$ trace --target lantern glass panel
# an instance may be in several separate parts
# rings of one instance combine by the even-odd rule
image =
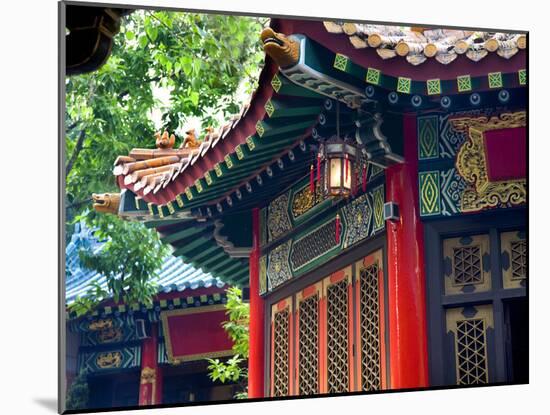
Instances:
[[[344,160],[345,166],[343,173],[342,171],[343,178],[344,176],[343,182],[343,186],[346,191],[350,191],[352,187],[352,176],[351,171],[352,165],[351,160],[347,159]]]
[[[341,187],[342,179],[342,164],[340,158],[332,158],[330,161],[330,171],[329,178],[330,176],[329,187],[331,193],[338,193]]]
[[[346,196],[351,191],[352,185],[352,173],[351,175],[352,164],[351,160],[336,157],[330,159],[329,167],[329,181],[328,186],[330,194],[336,196]]]

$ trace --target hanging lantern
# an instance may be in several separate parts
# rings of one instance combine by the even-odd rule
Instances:
[[[353,145],[335,136],[334,136],[326,142],[325,147],[326,170],[325,183],[325,190],[328,195],[334,197],[350,197],[353,188],[356,184],[355,163],[357,156],[357,148]]]

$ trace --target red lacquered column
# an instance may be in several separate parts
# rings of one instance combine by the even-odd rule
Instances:
[[[151,324],[151,336],[142,340],[142,346],[141,373],[140,379],[139,400],[139,406],[160,404],[162,395],[162,382],[160,369],[158,368],[157,353],[157,332],[158,328],[157,324]]]
[[[252,248],[249,259],[250,316],[249,341],[248,382],[248,394],[249,398],[260,398],[264,396],[264,302],[259,293],[259,268],[260,246],[260,234],[259,211],[258,207],[252,210]]]
[[[394,166],[386,170],[386,200],[395,202],[399,205],[400,220],[395,222],[389,221],[387,223],[389,316],[390,352],[390,387],[394,389],[425,387],[429,385],[428,370],[424,255],[423,226],[419,218],[418,195],[416,117],[413,115],[405,115],[403,122],[404,148],[405,163]]]

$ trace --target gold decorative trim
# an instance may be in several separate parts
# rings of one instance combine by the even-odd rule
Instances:
[[[487,172],[487,162],[485,153],[484,136],[485,131],[509,128],[526,127],[526,111],[512,113],[505,113],[497,117],[458,118],[450,121],[455,130],[465,132],[467,131],[469,135],[468,139],[460,148],[457,155],[456,166],[458,173],[471,185],[464,190],[461,199],[461,211],[466,212],[478,211],[482,209],[508,203],[518,205],[526,202],[526,179],[497,181],[490,181]]]
[[[181,356],[174,356],[168,323],[168,317],[187,315],[225,310],[225,305],[221,304],[213,305],[205,306],[173,310],[161,311],[160,315],[164,337],[166,340],[165,344],[169,363],[176,365],[185,362],[203,359],[206,358],[214,358],[234,355],[232,350],[224,350],[215,352]]]
[[[259,284],[259,292],[260,294],[264,294],[267,290],[267,257],[268,256],[264,255],[260,257],[259,264],[259,275],[260,279]]]

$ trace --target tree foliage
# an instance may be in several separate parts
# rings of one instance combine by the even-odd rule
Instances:
[[[139,223],[122,221],[113,216],[104,216],[98,223],[99,227],[95,232],[95,236],[106,241],[101,250],[96,253],[85,250],[80,250],[79,254],[82,265],[86,268],[95,270],[107,277],[107,289],[103,289],[97,282],[92,283],[88,291],[84,297],[79,298],[69,306],[69,310],[80,316],[92,311],[95,306],[104,299],[112,297],[117,304],[120,300],[127,304],[138,304],[151,305],[157,286],[155,280],[156,274],[168,252],[168,247],[161,243],[156,232],[151,232]]]
[[[254,88],[263,58],[258,36],[265,19],[220,15],[138,10],[123,19],[120,33],[115,37],[111,56],[100,69],[91,73],[70,77],[66,81],[66,230],[69,237],[76,221],[85,218],[90,226],[98,229],[96,236],[109,241],[98,255],[83,252],[81,258],[85,266],[103,273],[109,278],[108,291],[97,285],[91,285],[87,295],[77,301],[72,309],[80,315],[87,312],[103,298],[114,296],[115,300],[148,302],[154,290],[152,278],[165,253],[154,230],[146,229],[143,225],[126,223],[116,217],[97,215],[90,209],[91,193],[118,192],[112,172],[112,164],[118,155],[127,154],[134,147],[154,148],[154,131],[168,129],[182,139],[185,125],[191,117],[198,117],[203,127],[216,125],[230,114],[237,112],[246,93]]]
[[[87,409],[89,405],[89,388],[87,380],[87,374],[85,370],[82,370],[74,380],[71,385],[67,392],[66,401],[66,410],[80,410]]]
[[[210,378],[214,381],[218,381],[222,383],[231,382],[236,382],[240,384],[241,390],[236,394],[236,398],[242,399],[247,397],[247,383],[248,373],[245,364],[249,356],[249,319],[250,317],[249,304],[244,302],[242,298],[242,291],[236,287],[232,287],[227,290],[227,302],[225,306],[228,317],[228,321],[223,323],[223,327],[233,342],[232,350],[234,355],[225,361],[218,359],[206,359],[209,363],[208,369]]]
[[[234,16],[139,10],[126,17],[121,26],[121,33],[115,36],[112,55],[98,71],[68,78],[66,82],[66,103],[67,202],[72,216],[84,210],[92,192],[117,191],[112,174],[112,164],[118,155],[127,153],[134,147],[154,147],[154,131],[163,129],[180,132],[179,139],[183,139],[181,130],[190,117],[195,116],[201,120],[203,127],[217,125],[220,119],[238,111],[242,100],[240,92],[250,92],[254,87],[264,57],[257,37],[262,27],[259,19]],[[155,125],[154,117],[160,118],[160,125]]]

